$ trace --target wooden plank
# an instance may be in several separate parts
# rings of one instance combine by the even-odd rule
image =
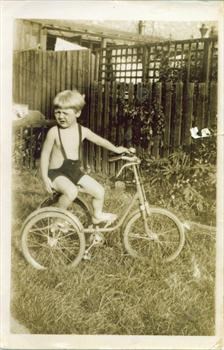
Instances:
[[[171,82],[167,82],[166,84],[165,82],[165,88],[164,107],[165,123],[164,142],[164,150],[163,154],[164,156],[168,156],[169,155],[170,141],[170,136],[172,131],[171,128],[171,123],[172,103],[172,84]]]
[[[50,119],[54,119],[54,108],[53,101],[56,95],[57,77],[57,57],[55,53],[53,51],[51,59],[51,102],[50,115]]]
[[[91,84],[90,93],[90,101],[89,105],[90,105],[89,124],[90,129],[93,131],[95,130],[95,126],[96,104],[97,88],[97,84],[98,83],[94,82]],[[92,143],[89,144],[88,153],[88,163],[92,171],[96,170],[95,169],[95,145]]]
[[[92,52],[90,52],[90,79],[91,83],[94,81],[95,77],[95,55],[92,54]]]
[[[39,89],[39,67],[39,53],[36,49],[36,51],[34,51],[34,59],[35,65],[34,69],[35,81],[35,85],[34,102],[34,110],[39,110]]]
[[[64,51],[62,51],[60,52],[61,56],[61,80],[60,78],[61,82],[60,91],[64,91],[66,86],[66,52]]]
[[[29,94],[28,101],[29,105],[29,109],[34,110],[35,98],[36,81],[34,80],[36,79],[35,72],[35,64],[36,66],[35,57],[35,53],[32,49],[32,51],[28,51],[29,59],[28,57],[29,65],[29,66],[27,70],[28,76],[27,74],[28,80],[28,85],[27,83]]]
[[[211,57],[212,41],[208,39],[208,40],[204,42],[203,58],[202,67],[202,80],[200,81],[206,82],[208,83],[210,75],[211,65]]]
[[[181,144],[184,145],[190,145],[191,143],[191,138],[190,129],[193,125],[193,103],[194,87],[194,83],[190,83],[188,82],[184,85],[183,92],[183,116],[182,131]]]
[[[178,82],[177,84],[176,82],[175,93],[175,106],[174,125],[174,147],[176,147],[180,146],[181,142],[181,135],[182,117],[182,108],[183,90],[183,84],[182,82]]]
[[[130,147],[133,146],[132,143],[133,137],[132,122],[132,118],[128,117],[130,118],[125,118],[125,130],[124,137],[125,145],[126,147]],[[134,87],[133,83],[129,83],[128,90],[128,100],[129,106],[132,106],[134,101]]]
[[[47,82],[46,95],[46,114],[48,119],[50,119],[50,115],[51,101],[51,56],[51,52],[47,52],[47,71],[46,78],[47,76],[46,84]]]
[[[56,55],[57,59],[57,66],[56,81],[56,94],[58,94],[61,90],[61,53],[59,52],[58,51]]]
[[[155,135],[153,138],[153,143],[152,152],[153,158],[154,156],[157,160],[159,158],[160,152],[161,135]],[[157,103],[161,105],[162,97],[162,84],[159,82],[154,84],[154,95],[156,105]]]
[[[204,83],[199,83],[198,90],[198,94],[196,104],[196,116],[195,120],[196,126],[200,129],[205,127],[205,107],[206,89],[206,84]]]
[[[42,90],[42,109],[43,113],[46,117],[48,119],[47,111],[46,106],[46,99],[47,81],[47,53],[45,50],[42,54],[43,65],[42,74],[42,83],[43,81]]]
[[[41,111],[41,97],[42,81],[42,56],[41,51],[37,51],[36,54],[38,58],[38,64],[37,79],[37,83],[38,91],[36,91],[37,99],[37,110]]]
[[[99,79],[99,72],[100,74],[99,70],[100,60],[100,54],[98,50],[95,55],[95,65],[94,72],[95,70],[94,74],[94,78],[97,82]]]
[[[77,89],[77,53],[78,52],[74,51],[72,53],[72,75],[71,88],[73,89]]]
[[[96,130],[97,134],[102,135],[101,129],[102,123],[102,91],[103,87],[101,83],[99,83],[98,88],[98,96],[97,107]],[[101,164],[101,148],[97,146],[96,147],[96,170],[97,172],[101,172],[102,169]]]
[[[142,85],[143,87],[142,83],[138,83],[135,92],[136,95],[134,96],[136,101],[137,99],[140,103],[141,100],[142,94]],[[138,139],[138,144],[135,144],[135,146],[137,154],[140,154],[141,150],[141,143],[140,145],[141,141],[139,140]]]
[[[33,136],[34,138],[33,131],[33,127],[31,126],[30,125],[28,133],[29,131],[30,133],[29,143],[28,158],[28,167],[31,168],[32,168],[33,158]]]
[[[191,43],[189,43],[189,48],[187,52],[187,59],[186,72],[187,70],[186,77],[186,81],[188,82],[190,81],[191,71]]]
[[[66,89],[70,90],[71,88],[71,68],[72,62],[71,55],[71,51],[67,51],[66,54],[66,84],[65,89]]]
[[[27,53],[28,55],[29,51],[25,51],[23,57],[24,55],[23,68],[23,100],[24,102],[22,103],[28,104],[27,91],[28,90],[27,87],[28,84],[26,83],[30,81],[28,78],[29,68],[28,63],[29,65],[28,60]],[[29,107],[29,109],[33,108],[32,100]],[[32,55],[33,51],[32,53],[31,51],[31,57]],[[30,63],[33,64],[33,63],[34,62]],[[33,65],[32,68],[33,70]],[[33,86],[32,87],[33,89]],[[32,91],[33,93],[33,90]]]
[[[116,128],[117,120],[117,82],[113,82],[112,84],[111,91],[111,115],[110,120],[111,138],[111,142],[114,144],[116,144],[116,138],[117,126]],[[115,162],[111,162],[109,165],[109,169],[110,175],[114,176],[116,172],[116,164]]]
[[[82,70],[82,55],[81,51],[77,51],[77,88],[82,94],[83,89],[82,74],[83,73]]]
[[[53,118],[53,100],[55,96],[54,86],[55,70],[53,69],[54,67],[54,57],[55,53],[51,51],[49,51],[48,58],[48,65],[49,69],[48,80],[48,89],[49,87],[48,94],[48,118],[51,119]]]
[[[24,104],[28,104],[30,109],[31,109],[31,105],[29,105],[29,102],[27,96],[27,92],[30,88],[28,86],[29,82],[30,84],[30,79],[28,79],[28,73],[30,69],[30,61],[28,64],[28,56],[29,52],[28,51],[24,51],[23,54],[23,102]],[[28,65],[29,63],[29,67]]]
[[[217,91],[217,82],[212,81],[210,85],[210,110],[208,123],[208,127],[215,128],[217,127]]]
[[[108,141],[109,135],[109,101],[110,87],[110,83],[108,82],[105,83],[104,98],[104,104],[103,123],[103,137],[107,139]],[[102,169],[104,173],[104,174],[108,174],[109,170],[108,163],[108,151],[104,148],[103,147],[102,154]]]
[[[21,78],[20,84],[20,88],[21,94],[20,103],[25,103],[24,96],[24,88],[25,84],[24,79],[24,52],[21,53],[20,66],[20,80]]]
[[[14,104],[15,102],[17,99],[16,100],[16,95],[17,91],[16,86],[17,79],[16,78],[16,55],[17,54],[13,53],[13,69],[12,73],[13,77],[12,86],[12,96]]]
[[[118,145],[122,145],[124,141],[124,134],[123,117],[123,109],[121,105],[122,104],[119,104],[118,111],[118,134],[117,143]],[[120,83],[119,86],[119,99],[124,100],[125,94],[125,83]]]
[[[85,97],[87,105],[86,112],[85,121],[85,125],[89,126],[90,120],[90,112],[91,114],[90,107],[90,95],[91,77],[91,52],[89,49],[86,53],[86,64],[83,68],[84,70],[86,65],[87,72],[86,73],[84,84]],[[86,143],[86,153],[85,151],[86,157],[86,161],[88,168],[89,166],[88,161],[88,157],[90,144],[88,143]]]

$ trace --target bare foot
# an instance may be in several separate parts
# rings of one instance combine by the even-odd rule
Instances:
[[[115,221],[117,219],[117,215],[115,214],[110,213],[106,213],[102,212],[101,214],[96,217],[92,217],[92,220],[93,224],[97,224],[103,222],[111,222],[111,223]]]

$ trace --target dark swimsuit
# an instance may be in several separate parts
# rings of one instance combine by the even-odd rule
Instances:
[[[76,185],[83,175],[86,175],[80,170],[81,164],[80,156],[81,140],[81,127],[78,123],[79,139],[79,159],[77,160],[68,159],[63,145],[62,143],[60,130],[59,126],[58,129],[59,139],[63,156],[64,158],[63,164],[59,168],[55,169],[49,169],[48,174],[49,177],[53,182],[57,176],[64,176],[70,180]]]

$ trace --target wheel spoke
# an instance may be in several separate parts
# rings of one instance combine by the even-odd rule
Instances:
[[[148,235],[145,232],[145,225],[140,213],[134,214],[128,223],[124,233],[124,243],[126,248],[131,255],[135,257],[145,257],[150,258],[154,257],[157,258],[160,256],[165,260],[172,261],[180,252],[184,243],[184,236],[182,224],[172,215],[168,211],[157,208],[151,208],[151,214],[147,217]]]
[[[60,231],[58,238],[57,236],[58,240],[64,239],[65,237],[65,236],[62,235],[66,235],[66,237],[66,238],[70,236],[74,235],[74,228],[73,230],[71,229],[72,230],[71,233],[67,234],[69,233],[62,233],[64,232]],[[70,233],[70,230],[69,231]]]
[[[43,230],[47,228],[47,227],[46,225],[46,227],[42,229],[38,228],[30,229],[29,232],[43,237],[47,237],[46,233],[39,233],[44,231]],[[41,231],[39,232],[36,231]]]
[[[58,249],[56,250],[59,251],[60,250],[60,252],[65,258],[69,263],[72,263],[72,260],[66,256],[66,255],[63,251],[62,249]]]
[[[78,244],[79,245],[74,246],[76,245],[71,246],[67,246],[67,247],[63,245],[60,245],[60,248],[66,250],[67,250],[67,251],[72,253],[71,251],[73,250],[73,254],[74,254],[76,249],[74,248],[79,248],[80,245]]]
[[[75,266],[80,262],[85,248],[85,238],[83,233],[79,229],[77,219],[68,216],[61,212],[56,208],[42,208],[34,217],[33,213],[26,219],[27,221],[23,229],[22,236],[22,247],[23,253],[27,261],[34,267],[39,269],[42,268],[49,268],[56,265],[67,266],[71,264]],[[56,230],[51,229],[52,225],[58,222],[64,224],[65,228],[68,229],[66,233],[62,231],[63,227],[60,230],[60,225],[55,226]]]

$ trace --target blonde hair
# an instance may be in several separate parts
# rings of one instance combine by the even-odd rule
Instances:
[[[65,90],[57,94],[53,102],[55,110],[57,108],[65,109],[68,108],[74,108],[76,111],[77,112],[81,111],[85,104],[85,95],[81,95],[78,90],[74,89],[75,90]]]

